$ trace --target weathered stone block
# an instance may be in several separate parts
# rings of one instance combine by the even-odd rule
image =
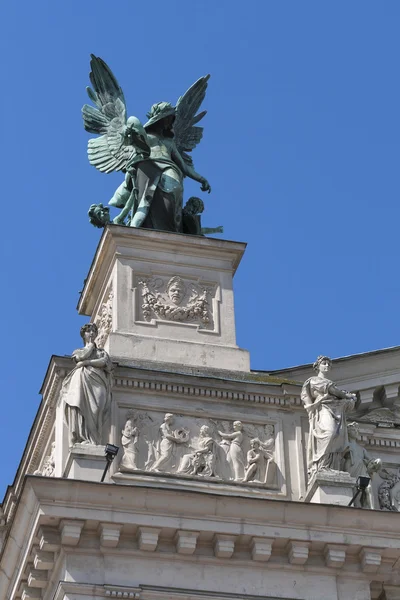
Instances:
[[[79,542],[81,533],[83,526],[83,522],[77,521],[63,520],[60,525],[61,535],[61,541],[63,545],[76,546]]]
[[[139,527],[138,534],[138,544],[140,549],[151,552],[156,550],[158,543],[159,534],[162,529],[147,527]]]
[[[111,547],[116,547],[118,544],[120,538],[120,534],[122,529],[122,525],[103,523],[99,525],[100,535],[100,541],[102,546]]]
[[[251,552],[253,560],[266,562],[270,559],[272,552],[272,545],[274,540],[269,538],[253,537],[250,544]]]
[[[189,555],[194,553],[196,548],[199,532],[178,530],[175,535],[175,539],[176,549],[178,553],[183,554],[187,554]]]
[[[310,543],[305,541],[290,541],[287,546],[288,557],[290,564],[304,565],[308,561],[309,553]]]
[[[233,555],[235,544],[236,537],[228,535],[222,534],[215,534],[214,539],[214,553],[216,557],[223,558],[229,558]]]

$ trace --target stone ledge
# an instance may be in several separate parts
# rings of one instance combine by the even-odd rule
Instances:
[[[280,491],[277,486],[267,485],[257,482],[252,484],[205,477],[203,478],[182,474],[149,472],[138,470],[134,472],[116,472],[111,476],[111,480],[116,483],[124,485],[144,485],[151,483],[159,485],[161,483],[165,485],[166,489],[175,489],[185,491],[190,490],[205,493],[212,493],[220,495],[230,495],[246,497],[265,498],[274,498],[285,499],[288,497]]]
[[[304,501],[307,503],[331,504],[347,506],[352,498],[356,484],[356,479],[351,477],[348,472],[336,471],[319,471],[310,479]]]

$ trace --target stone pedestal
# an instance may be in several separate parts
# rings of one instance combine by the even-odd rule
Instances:
[[[233,291],[233,277],[245,249],[245,244],[202,237],[108,225],[101,239],[78,305],[78,313],[90,316],[99,326],[99,345],[103,345],[113,358],[147,360],[238,371],[250,371],[249,353],[236,345]]]
[[[316,473],[310,481],[307,490],[305,498],[305,502],[309,503],[330,504],[348,506],[349,503],[353,496],[356,485],[356,479],[351,477],[347,472],[338,471],[336,472],[322,471]]]
[[[88,481],[95,481],[100,482],[106,463],[104,448],[104,446],[98,446],[87,444],[78,444],[70,448],[64,471],[63,477],[70,479],[76,479]]]

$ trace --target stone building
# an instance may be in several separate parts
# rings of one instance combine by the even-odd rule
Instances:
[[[307,478],[306,451],[309,421],[301,399],[302,383],[313,373],[311,364],[269,373],[250,371],[249,353],[236,345],[232,278],[246,248],[242,243],[114,226],[105,229],[89,271],[77,310],[98,326],[83,333],[85,348],[94,349],[90,336],[97,333],[96,365],[101,365],[103,379],[81,380],[86,349],[70,357],[52,356],[42,387],[42,400],[13,484],[8,489],[2,505],[0,576],[0,599],[97,600],[104,598],[132,598],[142,600],[300,600],[400,600],[400,486],[398,472],[400,464],[400,347],[333,360],[333,376],[338,386],[356,394],[356,402],[346,418],[358,422],[359,445],[371,460],[381,458],[380,469],[371,476],[367,508],[347,507],[355,491],[356,479],[341,470]],[[106,464],[104,449],[106,442],[121,448],[101,483]],[[93,426],[80,419],[85,401],[93,402]],[[79,386],[85,386],[85,399],[75,401]],[[102,434],[95,444],[93,427]],[[110,355],[113,369],[105,366]]]

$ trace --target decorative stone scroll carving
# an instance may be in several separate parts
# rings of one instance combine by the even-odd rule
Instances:
[[[129,411],[127,415],[125,426],[121,433],[122,433],[121,443],[123,450],[123,454],[120,466],[120,471],[126,472],[133,471],[138,469],[137,463],[138,447],[138,429],[135,425],[135,415],[133,411]]]
[[[326,470],[340,471],[343,457],[343,453],[348,445],[348,441],[345,414],[353,409],[356,398],[355,394],[341,390],[328,378],[327,374],[332,366],[331,358],[324,356],[319,356],[313,366],[316,371],[317,375],[306,380],[302,388],[301,397],[309,418],[309,430],[307,454],[307,460],[308,474],[310,479],[316,472]]]
[[[46,456],[43,462],[42,468],[35,471],[33,475],[39,475],[49,477],[53,477],[55,470],[55,442],[53,442],[51,447],[51,451],[50,455]]]
[[[195,477],[243,483],[249,485],[274,486],[276,482],[276,466],[274,458],[275,444],[274,426],[270,424],[264,426],[244,423],[208,420],[205,424],[204,419],[166,413],[160,425],[160,414],[137,411],[135,416],[129,413],[122,434],[122,442],[124,453],[120,466],[121,472],[145,471],[151,473],[167,473],[185,477]],[[254,468],[252,460],[256,459]]]
[[[200,328],[205,328],[209,329],[213,327],[212,307],[210,301],[213,290],[208,286],[198,284],[191,281],[185,281],[178,275],[168,279],[160,277],[143,278],[138,283],[141,289],[142,301],[141,308],[143,319],[147,321],[154,319],[183,322],[198,324]]]
[[[348,437],[349,441],[344,453],[342,470],[347,472],[356,479],[361,476],[364,476],[372,478],[374,473],[380,470],[382,465],[381,459],[372,459],[366,449],[358,443],[359,435],[359,427],[357,422],[353,422],[347,425]],[[371,489],[369,485],[366,495],[362,495],[363,501],[357,497],[355,502],[355,506],[360,506],[363,508],[372,508],[371,493]]]
[[[96,339],[96,343],[99,348],[103,348],[108,337],[112,329],[112,317],[113,295],[113,290],[111,289],[108,294],[106,301],[102,305],[99,313],[99,317],[96,323],[98,330],[98,335]]]
[[[98,334],[96,323],[87,323],[81,329],[81,335],[85,344],[84,348],[73,351],[72,357],[76,364],[75,368],[66,376],[63,382],[61,393],[65,406],[65,413],[70,435],[70,445],[79,443],[100,445],[103,441],[103,425],[108,415],[111,403],[111,376],[112,364],[107,352],[97,347],[95,341]]]

